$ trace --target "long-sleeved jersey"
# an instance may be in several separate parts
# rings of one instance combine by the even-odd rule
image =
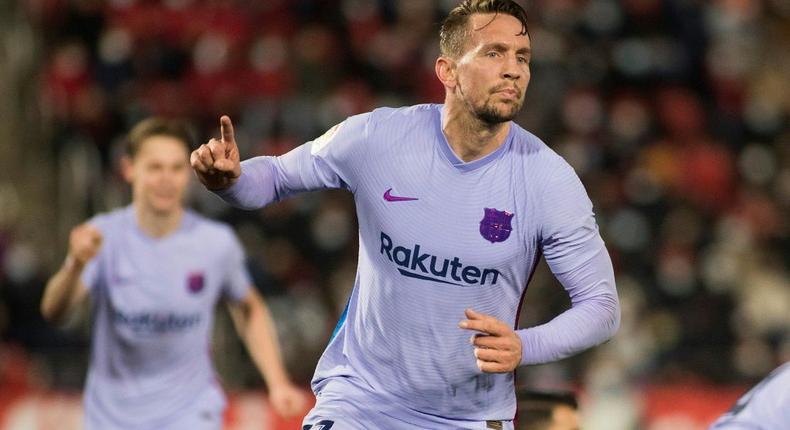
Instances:
[[[486,374],[477,367],[469,332],[458,328],[466,307],[493,316],[515,328],[522,295],[541,255],[572,298],[572,308],[543,325],[517,331],[523,346],[522,365],[558,360],[611,338],[619,323],[619,307],[611,262],[597,228],[591,203],[573,168],[540,140],[511,121],[505,142],[487,157],[465,163],[454,154],[442,130],[443,105],[419,105],[400,109],[383,108],[349,118],[320,137],[278,157],[258,157],[242,162],[242,175],[234,186],[217,194],[236,207],[256,208],[299,192],[328,188],[343,188],[353,192],[359,223],[359,260],[354,288],[343,316],[316,369],[313,385],[320,407],[325,399],[368,393],[363,409],[395,416],[418,428],[442,428],[442,419],[471,423],[512,419],[516,409],[513,373]]]

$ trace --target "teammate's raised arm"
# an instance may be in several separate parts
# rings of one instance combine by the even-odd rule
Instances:
[[[190,162],[200,181],[207,189],[214,191],[220,191],[228,188],[236,182],[241,174],[240,157],[231,120],[227,115],[223,115],[220,119],[221,139],[212,138],[207,142],[191,153]]]
[[[41,313],[46,320],[58,323],[62,323],[75,311],[86,296],[86,289],[80,279],[86,264],[94,258],[99,251],[102,241],[102,235],[99,230],[88,224],[83,224],[73,228],[70,234],[68,254],[60,270],[48,280],[40,306]]]

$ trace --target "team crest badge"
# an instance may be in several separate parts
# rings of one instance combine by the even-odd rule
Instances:
[[[483,238],[493,243],[505,241],[509,237],[512,230],[511,221],[514,215],[515,214],[505,211],[499,211],[493,208],[484,208],[484,216],[480,223],[480,227],[479,231]]]
[[[204,274],[201,272],[193,272],[188,275],[187,284],[188,291],[191,293],[196,294],[203,290],[205,283],[204,278]]]

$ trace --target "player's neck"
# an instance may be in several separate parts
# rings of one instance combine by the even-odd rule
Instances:
[[[182,206],[173,211],[164,213],[155,211],[145,207],[141,204],[135,202],[134,206],[135,216],[139,228],[147,235],[154,238],[162,238],[174,232],[180,227],[182,218],[184,211]]]
[[[464,162],[470,162],[484,157],[498,149],[504,143],[510,128],[510,121],[494,124],[486,123],[475,117],[464,107],[457,103],[446,103],[444,107],[444,114],[442,120],[442,129],[453,152]]]

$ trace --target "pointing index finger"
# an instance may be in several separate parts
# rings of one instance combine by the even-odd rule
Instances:
[[[222,140],[225,143],[235,143],[235,139],[233,126],[230,117],[224,114],[220,119]]]

